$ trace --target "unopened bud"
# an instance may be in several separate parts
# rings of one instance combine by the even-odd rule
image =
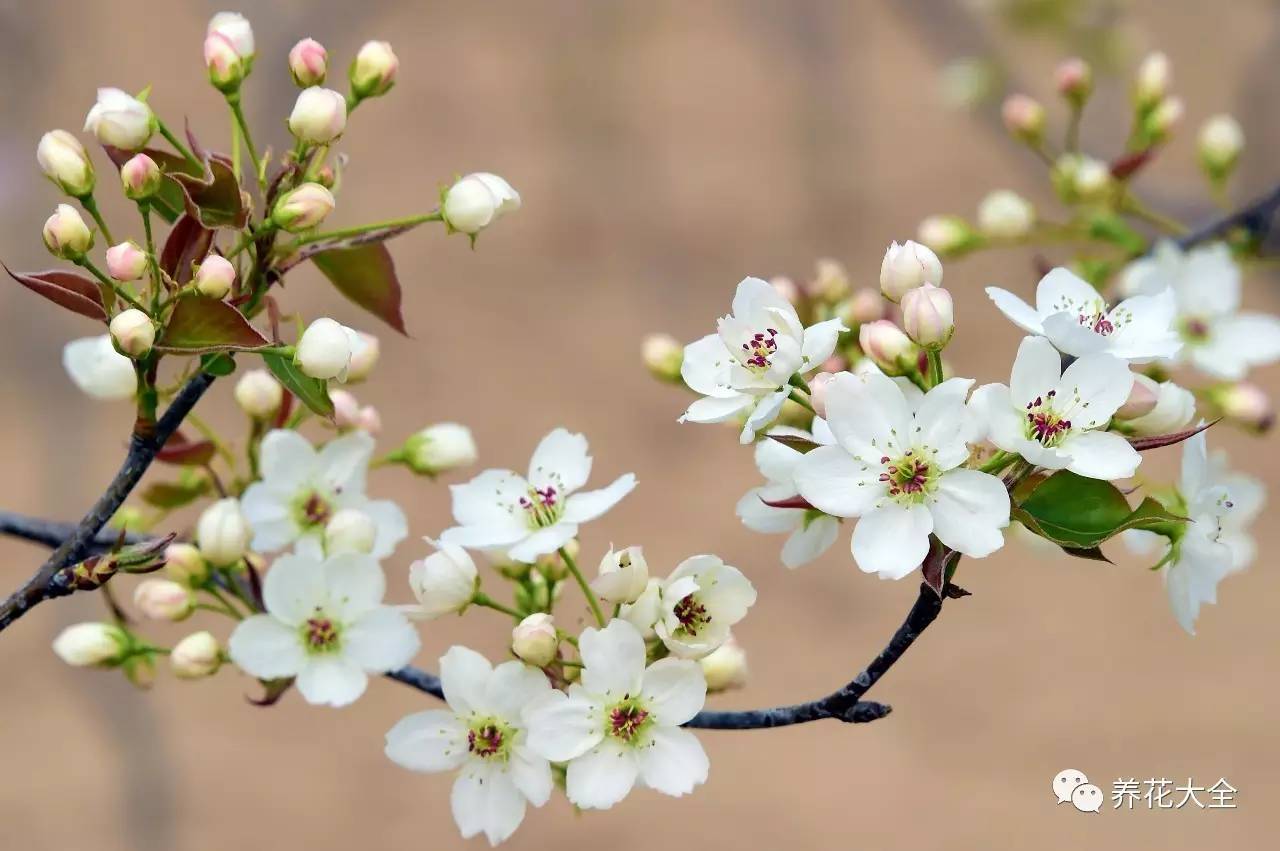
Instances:
[[[136,280],[144,274],[148,267],[148,255],[136,244],[129,240],[110,247],[106,252],[107,271],[112,278],[119,281],[131,281]]]
[[[349,76],[353,95],[358,99],[381,96],[391,89],[394,84],[399,64],[398,60],[389,43],[384,41],[369,41],[362,46],[349,70]]]
[[[125,355],[135,359],[142,357],[151,350],[155,339],[155,328],[150,318],[142,310],[131,308],[116,315],[110,322],[109,329],[117,348]]]
[[[194,283],[198,291],[203,295],[220,300],[226,297],[231,290],[236,277],[235,267],[224,257],[218,254],[208,254],[196,270],[194,277]]]
[[[794,306],[798,306],[803,302],[804,296],[800,288],[793,279],[787,276],[780,275],[769,278],[769,283],[778,295]]]
[[[300,141],[312,144],[328,144],[341,135],[345,128],[347,119],[347,107],[345,97],[334,90],[313,86],[302,91],[298,96],[288,121],[289,131]]]
[[[156,129],[157,122],[148,104],[117,88],[100,88],[97,93],[97,101],[87,115],[83,130],[93,133],[101,144],[129,151],[137,151],[144,147]]]
[[[1136,372],[1130,393],[1127,399],[1115,413],[1116,418],[1122,420],[1132,420],[1149,414],[1156,406],[1159,394],[1159,384],[1147,376]]]
[[[358,345],[354,348],[347,373],[347,381],[353,383],[365,380],[372,372],[380,357],[380,341],[375,335],[357,331]]]
[[[324,539],[326,554],[330,556],[349,553],[366,554],[372,552],[377,536],[377,525],[367,513],[354,508],[344,508],[336,512],[325,526]]]
[[[648,582],[649,574],[646,561],[640,547],[631,546],[617,551],[611,550],[605,554],[599,565],[597,578],[591,583],[592,590],[599,596],[609,602],[618,604],[635,602],[644,591]]]
[[[909,337],[890,320],[878,320],[861,326],[859,330],[859,344],[864,353],[885,371],[894,374],[900,373],[914,361],[916,349]]]
[[[167,547],[164,554],[166,575],[175,582],[190,587],[195,587],[204,583],[209,575],[209,566],[197,547],[188,543],[174,543]]]
[[[333,421],[340,431],[344,431],[355,428],[359,417],[360,404],[353,394],[347,391],[338,389],[331,389],[328,394],[334,410]]]
[[[240,58],[251,64],[256,54],[255,38],[250,23],[244,15],[233,12],[220,12],[213,16],[207,26],[206,35],[217,34],[226,39]]]
[[[836,377],[833,372],[824,371],[816,374],[808,380],[810,391],[810,403],[817,415],[826,418],[825,400],[830,383]]]
[[[927,217],[918,225],[917,236],[918,241],[938,253],[944,255],[956,254],[972,246],[975,241],[975,233],[962,217],[950,215],[937,215]]]
[[[525,618],[512,630],[512,649],[516,656],[534,667],[546,667],[556,658],[559,642],[553,618],[550,614],[540,612],[532,614]]]
[[[844,264],[837,260],[830,258],[820,258],[816,263],[816,272],[814,280],[809,284],[809,290],[813,297],[828,304],[835,304],[848,297],[851,290],[851,286],[847,269]]]
[[[145,617],[155,620],[179,621],[188,617],[194,610],[195,600],[187,588],[173,581],[164,579],[145,579],[137,585],[133,596],[134,604]]]
[[[743,686],[746,682],[748,675],[747,657],[745,651],[734,637],[730,636],[723,644],[711,653],[699,660],[709,692],[716,692]]]
[[[412,435],[405,443],[401,451],[405,462],[413,471],[420,474],[433,475],[472,464],[477,460],[477,448],[470,430],[465,426],[455,423],[446,422],[432,425]]]
[[[289,232],[299,232],[317,226],[335,208],[335,200],[329,190],[317,183],[308,182],[301,185],[282,196],[276,203],[273,209],[271,219],[275,224]]]
[[[139,153],[130,158],[121,168],[121,179],[125,196],[136,202],[152,197],[160,190],[163,179],[163,173],[155,161],[145,153]]]
[[[1075,57],[1066,60],[1059,64],[1054,75],[1055,86],[1060,95],[1071,104],[1078,109],[1086,102],[1093,90],[1093,74],[1090,65],[1081,58]]]
[[[645,366],[652,375],[660,380],[676,383],[681,382],[681,368],[683,360],[683,348],[675,338],[668,334],[654,333],[646,336],[642,343],[642,358]]]
[[[1223,416],[1247,428],[1261,432],[1270,429],[1274,421],[1274,413],[1267,394],[1256,385],[1244,381],[1211,390],[1210,397],[1222,412]]]
[[[1182,100],[1176,97],[1166,97],[1159,102],[1144,119],[1143,130],[1148,142],[1153,144],[1164,141],[1168,137],[1175,125],[1179,123],[1184,113],[1184,106]]]
[[[204,511],[197,522],[196,539],[200,551],[210,563],[220,566],[230,565],[238,561],[245,555],[251,535],[250,528],[240,509],[239,501],[234,498],[224,498],[215,502]]]
[[[304,38],[295,44],[288,54],[288,64],[291,76],[299,87],[306,88],[322,85],[327,73],[327,51],[320,43],[310,38]]]
[[[47,219],[42,231],[42,237],[47,248],[51,253],[60,258],[74,261],[83,257],[93,245],[93,236],[78,212],[68,204],[59,204],[53,214]]]
[[[309,325],[296,345],[294,361],[305,374],[311,377],[324,380],[334,378],[344,382],[354,348],[360,345],[355,332],[330,318],[318,318]]]
[[[1007,130],[1015,137],[1033,146],[1038,146],[1043,139],[1046,120],[1046,113],[1043,105],[1036,100],[1024,94],[1012,94],[1004,102],[1002,108],[1002,117]]]
[[[908,336],[915,342],[923,347],[935,350],[943,348],[950,340],[954,332],[953,300],[947,290],[927,283],[906,293],[902,300],[903,324]]]
[[[209,631],[201,631],[187,636],[175,645],[169,655],[170,666],[175,676],[182,679],[197,679],[211,676],[217,672],[222,662],[222,650],[216,638]]]
[[[891,243],[883,258],[880,274],[881,293],[892,302],[899,302],[907,292],[927,282],[939,285],[943,278],[943,267],[936,254],[927,246],[908,240],[901,245],[896,242]]]
[[[1109,193],[1113,184],[1113,180],[1109,167],[1102,161],[1086,156],[1081,156],[1076,159],[1072,176],[1072,189],[1081,200],[1090,201],[1100,200]]]
[[[75,197],[85,196],[92,192],[95,184],[95,173],[92,162],[80,141],[68,131],[58,129],[47,132],[41,137],[37,149],[37,160],[44,174],[68,195]]]
[[[490,173],[472,173],[458,180],[446,191],[442,205],[442,215],[449,228],[473,236],[510,211],[518,210],[521,205],[521,197],[505,179]]]
[[[559,551],[555,551],[538,557],[535,563],[539,577],[544,583],[548,581],[557,582],[564,579],[569,573],[568,568]],[[580,553],[581,546],[577,538],[572,538],[561,548],[576,562]]]
[[[1208,120],[1201,129],[1198,138],[1198,152],[1200,163],[1211,180],[1218,181],[1224,180],[1233,171],[1244,148],[1245,141],[1243,129],[1237,120],[1231,116],[1223,114],[1215,116]]]
[[[53,648],[55,654],[67,664],[78,667],[112,667],[122,660],[129,644],[128,636],[120,628],[110,624],[93,622],[84,622],[67,627],[54,639]]]
[[[1147,376],[1135,374],[1135,381],[1129,399],[1116,414],[1116,421],[1121,430],[1128,434],[1139,436],[1159,435],[1173,433],[1186,426],[1194,417],[1196,406],[1195,395],[1171,381],[1157,384]],[[1147,394],[1154,395],[1154,403],[1148,406]],[[1147,411],[1141,412],[1145,406]]]
[[[246,63],[238,54],[232,42],[223,34],[211,31],[204,40],[203,53],[210,83],[225,95],[238,91],[247,72]]]
[[[1005,190],[998,190],[987,195],[979,205],[977,217],[979,228],[988,236],[1009,239],[1019,238],[1029,233],[1035,221],[1035,210],[1029,202],[1014,192]]]
[[[858,290],[837,308],[837,313],[847,326],[851,328],[887,317],[888,306],[880,291],[869,287],[865,287]]]
[[[246,372],[237,382],[234,391],[235,401],[246,414],[255,420],[264,421],[275,415],[283,401],[283,388],[279,383],[267,370],[255,369]]]
[[[361,408],[356,425],[357,428],[373,436],[379,435],[382,430],[382,421],[378,411],[373,405],[366,405]]]
[[[1148,54],[1140,64],[1135,78],[1134,99],[1140,109],[1149,109],[1166,96],[1171,82],[1171,66],[1166,54],[1159,52]]]

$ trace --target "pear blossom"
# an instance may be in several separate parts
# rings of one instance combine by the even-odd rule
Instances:
[[[536,612],[522,619],[512,632],[512,652],[519,658],[536,667],[548,666],[557,656],[560,640],[552,615],[544,612]]]
[[[392,501],[372,501],[365,494],[365,480],[375,440],[363,431],[355,431],[334,439],[318,450],[294,430],[278,429],[268,433],[260,445],[259,460],[262,479],[251,484],[242,497],[242,509],[253,531],[252,548],[262,552],[274,552],[296,544],[298,550],[318,557],[324,550],[325,527],[341,509],[357,509],[369,517],[377,528],[370,555],[377,560],[390,555],[407,534],[407,520],[402,510]]]
[[[110,334],[74,340],[66,345],[63,352],[63,363],[65,370],[79,389],[95,399],[110,400],[132,398],[136,390],[137,378],[132,360],[115,350]]]
[[[1125,417],[1123,408],[1116,412],[1117,427],[1136,436],[1149,436],[1173,433],[1185,427],[1195,415],[1196,404],[1194,394],[1171,381],[1157,383],[1144,375],[1134,375],[1135,389],[1141,384],[1148,385],[1154,396],[1154,405],[1144,415],[1133,417]]]
[[[1130,297],[1110,309],[1094,287],[1064,268],[1050,270],[1038,283],[1034,308],[1012,293],[997,287],[987,287],[986,292],[999,309],[1014,323],[1029,333],[1047,337],[1061,352],[1078,357],[1097,352],[1104,352],[1136,364],[1175,356],[1182,346],[1174,326],[1176,304],[1171,292]]]
[[[982,558],[1004,546],[1003,530],[1009,523],[1010,501],[1004,485],[997,477],[961,466],[971,457],[968,444],[975,441],[974,421],[964,401],[973,380],[956,378],[943,382],[914,401],[890,378],[872,372],[838,375],[827,390],[828,423],[836,445],[821,446],[804,455],[794,470],[796,489],[814,507],[834,516],[859,518],[852,537],[852,553],[861,570],[889,579],[901,579],[916,569],[927,556],[931,532],[946,546],[971,557]]]
[[[583,809],[606,809],[621,801],[637,783],[671,796],[686,795],[706,780],[710,763],[696,735],[680,727],[704,707],[707,683],[697,662],[666,657],[647,667],[644,639],[630,623],[615,619],[602,629],[586,628],[578,641],[583,665],[580,682],[570,685],[567,692],[551,691],[527,703],[523,712],[530,750],[553,762],[567,762],[566,793],[572,804]]]
[[[483,833],[493,846],[509,838],[521,824],[529,803],[539,808],[549,800],[554,785],[549,761],[531,748],[522,712],[553,690],[543,673],[514,660],[495,666],[477,652],[455,645],[440,660],[441,682],[448,709],[427,710],[404,717],[386,735],[385,753],[393,762],[409,770],[430,773],[458,770],[451,797],[452,815],[464,839]]]
[[[1017,453],[1031,463],[1050,469],[1068,469],[1079,475],[1106,481],[1131,477],[1142,459],[1123,436],[1105,430],[1110,419],[1130,395],[1134,378],[1124,361],[1105,353],[1084,355],[1063,371],[1059,353],[1045,337],[1027,337],[1022,341],[1012,371],[1010,385],[988,384],[975,391],[971,404],[986,414],[990,441],[1002,450]]]
[[[847,330],[840,319],[831,319],[804,329],[794,307],[767,282],[757,278],[746,278],[737,286],[732,315],[720,318],[717,332],[686,346],[680,372],[688,387],[705,397],[694,402],[679,420],[703,423],[722,422],[744,414],[747,418],[739,439],[745,444],[776,418],[791,390],[792,377],[817,370],[833,353],[840,332]]]
[[[634,546],[615,551],[611,548],[602,559],[599,566],[599,576],[590,584],[594,592],[604,600],[617,604],[633,603],[638,599],[647,587],[649,576],[647,564],[640,547]]]
[[[157,127],[156,120],[149,106],[144,102],[117,88],[105,87],[97,90],[97,101],[86,116],[84,131],[93,133],[102,144],[128,151],[136,151],[144,147]]]
[[[554,552],[576,536],[580,524],[599,518],[636,487],[635,474],[625,473],[604,489],[576,493],[587,481],[593,463],[585,436],[559,428],[546,435],[535,450],[526,477],[509,470],[488,469],[467,483],[451,486],[453,514],[458,524],[442,533],[441,541],[463,547],[505,549],[512,560],[531,563],[539,556]]]
[[[68,195],[79,197],[91,193],[95,184],[95,174],[92,162],[83,146],[75,136],[64,130],[57,129],[44,133],[37,146],[37,161],[46,176]]]
[[[1191,519],[1181,534],[1165,544],[1168,549],[1162,561],[1162,576],[1175,619],[1186,632],[1193,635],[1201,605],[1216,603],[1216,588],[1222,579],[1247,567],[1256,557],[1256,543],[1246,529],[1260,513],[1265,499],[1265,492],[1260,482],[1252,477],[1228,471],[1224,453],[1208,454],[1206,437],[1202,431],[1185,442],[1178,492],[1170,509]],[[1125,541],[1136,549],[1162,540],[1156,533],[1140,530],[1124,532]]]
[[[419,637],[406,618],[396,608],[382,604],[386,580],[377,562],[370,555],[344,554],[323,560],[296,553],[277,558],[263,582],[263,596],[267,613],[254,615],[239,623],[228,641],[229,658],[246,673],[263,680],[295,677],[298,690],[308,703],[338,707],[348,705],[364,694],[369,673],[380,674],[407,665],[419,648]]]
[[[634,602],[621,605],[618,617],[632,625],[645,639],[656,638],[655,626],[662,613],[662,591],[663,581],[656,577],[650,577],[646,583],[644,589]]]
[[[427,538],[427,542],[436,547],[438,551],[410,565],[409,585],[419,605],[403,607],[403,611],[413,620],[430,620],[445,614],[460,612],[472,602],[479,584],[478,572],[472,557],[461,547],[444,542],[437,542]]]
[[[1229,380],[1243,379],[1249,368],[1280,361],[1280,318],[1262,313],[1240,311],[1241,271],[1225,243],[1215,243],[1183,252],[1173,241],[1162,241],[1149,256],[1133,262],[1122,272],[1121,287],[1125,293],[1150,295],[1171,291],[1176,300],[1176,326],[1184,344],[1180,355],[1198,369],[1212,376]]]
[[[682,561],[661,585],[659,617],[654,625],[655,632],[672,654],[681,658],[696,659],[708,655],[727,640],[731,627],[743,619],[758,597],[755,588],[737,568],[727,565],[716,555],[697,555]]]
[[[813,560],[826,551],[835,541],[839,531],[839,519],[815,510],[777,507],[766,503],[784,501],[798,496],[793,474],[805,454],[781,442],[766,438],[755,445],[755,464],[767,483],[747,492],[737,504],[736,513],[748,529],[767,534],[790,533],[782,551],[782,563],[789,568],[796,568]],[[790,436],[812,440],[823,445],[835,444],[835,440],[825,422],[815,417],[813,434],[787,427],[775,427],[768,435]]]

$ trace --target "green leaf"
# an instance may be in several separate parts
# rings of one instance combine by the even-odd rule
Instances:
[[[219,377],[223,377],[233,374],[236,368],[236,363],[229,355],[221,353],[210,353],[204,355],[201,360],[201,370],[207,374]]]
[[[141,498],[147,503],[158,508],[169,509],[175,509],[192,503],[208,492],[210,485],[208,479],[200,478],[187,483],[173,482],[160,482],[152,483],[142,491]]]
[[[156,345],[157,350],[190,354],[250,350],[270,345],[269,341],[264,337],[231,305],[220,300],[202,296],[191,296],[179,299]]]
[[[391,256],[385,245],[378,242],[349,247],[334,248],[314,254],[310,259],[340,292],[353,302],[384,321],[394,329],[407,336],[401,309],[402,293]]]
[[[272,352],[262,353],[264,363],[280,383],[312,411],[328,419],[333,417],[333,405],[328,393],[328,387],[325,381],[307,376],[286,356]]]
[[[64,270],[55,270],[33,273],[14,272],[4,265],[5,271],[18,283],[57,305],[80,315],[105,322],[108,318],[103,303],[101,291],[97,283],[84,276]]]
[[[225,227],[235,229],[243,229],[247,223],[251,212],[251,201],[247,193],[243,191],[235,177],[231,162],[220,155],[211,155],[205,160],[206,168],[203,175],[175,174],[172,178],[177,181],[184,194],[186,212],[207,228]]]
[[[1103,543],[1122,531],[1135,528],[1150,528],[1184,519],[1168,512],[1157,500],[1147,497],[1137,509],[1131,509],[1123,493],[1109,482],[1082,477],[1064,470],[1047,478],[1013,509],[1013,518],[1021,522],[1034,532],[1069,551],[1094,551]]]
[[[200,170],[183,156],[159,149],[148,148],[143,151],[160,166],[167,178],[161,181],[160,191],[149,199],[150,206],[169,223],[173,223],[184,211],[186,202],[183,190],[173,176],[179,174],[198,177]],[[119,169],[136,153],[104,146],[108,156]]]

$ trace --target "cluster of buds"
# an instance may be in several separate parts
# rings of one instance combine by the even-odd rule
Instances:
[[[884,255],[880,273],[881,292],[888,300],[900,304],[908,343],[904,346],[896,335],[901,333],[887,319],[869,323],[860,331],[860,342],[865,336],[864,351],[878,363],[896,364],[911,355],[910,342],[935,351],[946,346],[954,331],[953,303],[949,292],[941,287],[943,268],[938,256],[928,247],[909,240],[902,244],[892,243]]]

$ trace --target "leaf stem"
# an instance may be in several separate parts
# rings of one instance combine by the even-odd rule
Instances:
[[[561,558],[583,592],[599,627],[604,628],[606,621],[598,600],[573,558],[563,546],[558,551]]]

